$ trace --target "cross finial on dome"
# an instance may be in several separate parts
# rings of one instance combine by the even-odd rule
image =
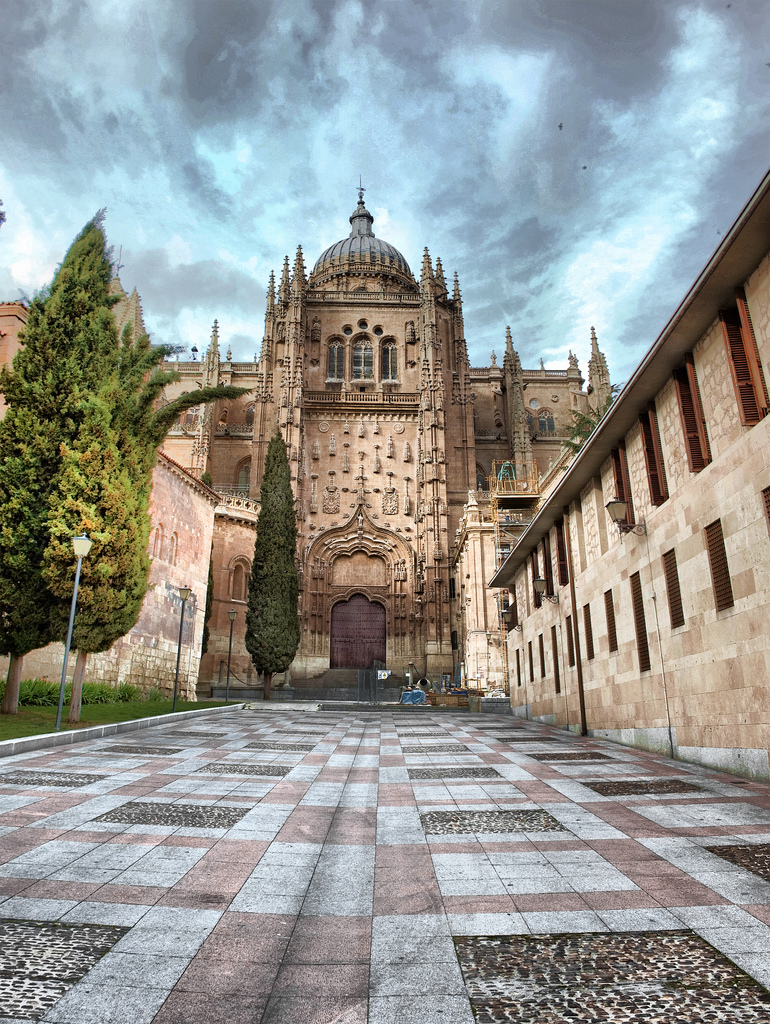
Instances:
[[[358,192],[359,202],[363,203],[364,199],[364,192],[367,190],[363,187],[362,182],[362,177],[360,174],[359,179],[359,185]]]

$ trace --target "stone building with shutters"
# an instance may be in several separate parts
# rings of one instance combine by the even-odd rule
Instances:
[[[516,714],[767,780],[770,742],[770,423],[767,388],[770,352],[770,175],[766,176],[594,434],[547,496],[490,583],[510,600],[506,653],[511,676],[511,702]]]
[[[609,389],[609,375],[595,340],[589,391],[574,355],[563,370],[522,369],[510,330],[501,335],[504,360],[478,369],[469,364],[459,281],[448,286],[440,258],[433,262],[425,249],[418,278],[398,249],[377,237],[361,190],[348,235],[325,250],[307,273],[301,247],[291,266],[287,257],[277,282],[271,274],[261,354],[251,362],[235,362],[229,349],[222,358],[218,323],[200,359],[172,364],[182,377],[166,397],[199,385],[228,383],[250,389],[241,399],[191,411],[169,433],[163,451],[198,478],[207,472],[221,500],[214,527],[214,604],[209,651],[200,664],[202,685],[218,682],[228,653],[230,607],[236,610],[232,666],[236,679],[254,685],[257,681],[243,643],[245,604],[261,478],[267,444],[278,426],[286,442],[298,515],[301,643],[291,671],[293,685],[334,685],[345,679],[345,672],[380,660],[400,678],[412,662],[417,673],[433,677],[454,672],[470,623],[464,601],[471,588],[486,600],[485,582],[497,556],[493,533],[484,540],[486,555],[470,568],[473,582],[455,580],[453,550],[470,492],[490,516],[490,479],[501,471],[527,485],[528,496],[560,461],[563,440],[572,425],[572,410],[585,411]],[[481,629],[500,646],[500,618],[490,616]]]

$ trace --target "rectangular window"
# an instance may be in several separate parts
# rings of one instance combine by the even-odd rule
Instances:
[[[556,694],[559,694],[561,689],[560,682],[560,678],[557,643],[557,628],[554,624],[551,628],[552,651],[554,670],[554,676],[555,690]]]
[[[609,652],[616,652],[618,648],[614,607],[612,590],[608,590],[604,595],[607,629],[609,644]]]
[[[539,575],[538,554],[536,550],[531,553],[531,568],[533,581],[540,576]],[[542,605],[542,597],[534,589],[534,581],[533,583],[533,593],[534,607],[539,609]]]
[[[734,308],[719,311],[719,315],[741,419],[743,425],[751,425],[760,421],[768,412],[767,391],[744,293],[741,289],[738,294],[739,305]]]
[[[567,640],[568,665],[573,668],[575,664],[575,653],[574,638],[572,628],[572,615],[566,616],[565,624]]]
[[[397,351],[395,345],[391,344],[386,344],[382,350],[382,354],[381,367],[383,380],[397,380]]]
[[[554,593],[553,576],[550,541],[550,533],[546,532],[543,538],[543,550],[544,572],[544,578],[546,582],[546,589],[545,593],[552,597]]]
[[[364,346],[356,346],[353,351],[353,375],[354,379],[373,379],[373,351],[370,345]]]
[[[671,624],[672,629],[682,626],[685,622],[678,573],[675,551],[672,549],[662,555]]]
[[[456,581],[454,577],[450,577],[449,582],[449,596],[450,600],[455,599],[456,595]]]
[[[517,682],[517,686],[520,688],[522,685],[522,677],[521,668],[520,649],[517,648],[515,654],[516,652],[516,662]]]
[[[528,641],[528,656],[529,666],[530,682],[534,682],[534,667],[533,654],[532,641]]]
[[[514,589],[509,592],[509,602],[508,609],[510,613],[510,628],[512,629],[518,626],[519,622],[517,601],[516,592]]]
[[[696,474],[711,462],[711,454],[692,353],[685,355],[685,365],[674,372],[673,377],[676,388],[681,422],[687,449],[689,469]]]
[[[640,668],[642,672],[650,670],[651,666],[642,592],[639,571],[630,576],[632,601]]]
[[[621,443],[618,448],[612,449],[611,453],[612,459],[615,488],[615,496],[620,500],[627,503],[627,513],[622,522],[631,525],[635,523],[633,504],[632,500],[627,458],[625,444]]]
[[[721,519],[705,527],[706,542],[715,601],[717,611],[725,610],[734,606],[734,602],[721,522]]]
[[[652,505],[658,506],[664,503],[668,497],[667,485],[658,424],[654,402],[649,402],[646,410],[640,416],[640,423],[642,431],[644,454]]]
[[[583,608],[584,627],[586,638],[586,644],[587,660],[593,660],[595,655],[591,615],[590,604],[586,604]]]
[[[558,519],[555,524],[557,547],[558,573],[558,578],[560,586],[565,586],[569,583],[564,526],[564,519]]]
[[[770,531],[770,486],[762,491],[763,506],[769,531]]]
[[[546,674],[544,640],[543,634],[541,633],[538,638],[539,646],[540,668],[541,674],[541,678],[545,678]]]

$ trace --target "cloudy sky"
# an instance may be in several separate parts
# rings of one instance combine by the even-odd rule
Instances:
[[[48,282],[74,236],[98,208],[106,207],[109,240],[122,255],[121,280],[142,295],[147,325],[156,340],[205,349],[214,317],[219,318],[223,352],[230,342],[236,358],[251,359],[261,343],[267,275],[301,244],[310,267],[326,246],[347,235],[360,173],[377,235],[397,246],[418,273],[424,245],[460,278],[471,363],[488,366],[491,349],[501,353],[508,323],[525,366],[563,366],[570,347],[586,365],[592,324],[608,356],[613,380],[624,381],[659,332],[757,184],[769,164],[770,8],[760,0],[238,0],[3,0],[0,65],[0,194],[8,219],[0,231],[0,301],[30,295]]]

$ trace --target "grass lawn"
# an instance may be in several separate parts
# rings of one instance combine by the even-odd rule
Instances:
[[[64,706],[62,718],[62,731],[156,716],[172,713],[172,700],[148,702],[126,702],[107,704],[83,705],[81,713],[81,721],[76,724],[67,723],[68,705]],[[0,741],[55,731],[57,707],[20,707],[16,715],[0,715]],[[177,700],[177,712],[224,706],[224,702],[211,701],[193,702]]]

